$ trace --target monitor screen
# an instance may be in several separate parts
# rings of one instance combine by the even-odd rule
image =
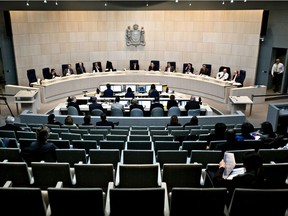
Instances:
[[[78,105],[84,105],[88,103],[88,99],[77,99],[76,102]]]
[[[111,85],[111,89],[115,92],[122,92],[122,85]]]
[[[158,84],[154,85],[156,86],[156,90],[159,92],[162,92],[162,85]]]
[[[143,101],[138,101],[138,104],[142,105],[144,108],[150,108],[151,104],[151,101],[149,100],[141,100]]]
[[[128,100],[120,100],[119,103],[125,106],[129,105],[130,103],[130,101]]]
[[[102,93],[107,89],[106,85],[100,85],[99,88],[100,92],[102,92]]]
[[[126,92],[129,87],[130,87],[133,92],[136,92],[136,85],[128,85],[130,84],[126,85]]]
[[[137,86],[137,92],[141,93],[145,93],[146,91],[146,90],[145,86]]]
[[[149,91],[151,87],[151,85],[146,85],[145,88],[146,88],[146,92],[150,92]]]

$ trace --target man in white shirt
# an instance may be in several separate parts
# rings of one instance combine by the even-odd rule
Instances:
[[[226,68],[224,68],[223,71],[217,73],[216,78],[218,80],[223,80],[224,81],[228,80],[229,76],[229,75]]]
[[[281,89],[282,78],[283,76],[284,70],[284,66],[280,61],[280,59],[276,59],[274,64],[273,65],[271,70],[271,74],[273,78],[273,81],[274,87],[273,91],[276,92]]]
[[[120,97],[118,96],[116,96],[115,101],[116,102],[111,105],[111,109],[113,108],[122,109],[120,110],[124,111],[124,105],[120,103]]]

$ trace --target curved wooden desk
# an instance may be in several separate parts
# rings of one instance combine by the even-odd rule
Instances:
[[[157,83],[168,85],[168,89],[187,94],[191,94],[207,98],[221,102],[226,104],[229,94],[231,88],[237,87],[228,82],[217,80],[215,78],[211,77],[178,73],[163,72],[155,71],[157,72],[139,71],[118,71],[116,72],[88,73],[77,75],[73,75],[66,77],[62,77],[49,80],[43,80],[41,85],[33,82],[33,87],[38,87],[40,90],[42,102],[48,102],[73,95],[82,94],[83,91],[95,91],[100,84],[112,82],[125,83],[129,84],[130,83],[144,82]]]

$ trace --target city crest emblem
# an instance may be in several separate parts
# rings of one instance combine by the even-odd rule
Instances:
[[[145,46],[145,40],[144,36],[145,32],[143,26],[140,31],[139,28],[139,27],[136,23],[135,25],[134,23],[133,28],[132,30],[130,26],[126,29],[126,42],[127,46],[128,46],[132,45],[136,47],[136,46],[140,45]]]

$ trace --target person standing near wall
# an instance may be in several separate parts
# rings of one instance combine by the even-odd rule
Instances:
[[[284,71],[284,67],[283,63],[281,63],[279,58],[278,57],[275,61],[275,62],[272,67],[271,74],[273,78],[273,83],[274,87],[273,91],[276,92],[277,92],[282,89],[281,88],[282,79]]]

